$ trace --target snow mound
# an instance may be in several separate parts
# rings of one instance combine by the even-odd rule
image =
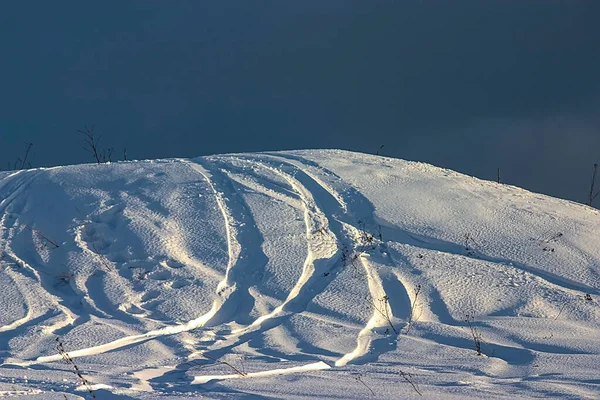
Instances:
[[[600,397],[600,213],[590,207],[467,176],[430,165],[344,151],[324,150],[223,155],[197,158],[73,166],[0,173],[0,396],[24,395],[30,398],[132,398],[307,398],[500,398],[561,397],[594,398]]]

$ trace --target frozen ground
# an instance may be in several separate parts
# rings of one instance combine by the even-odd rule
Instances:
[[[62,167],[0,173],[0,396],[22,396],[33,399],[87,398],[116,399],[200,398],[223,399],[328,398],[332,399],[453,398],[600,398],[600,212],[587,206],[473,178],[425,164],[341,151],[298,151]],[[64,362],[59,346],[72,360]]]

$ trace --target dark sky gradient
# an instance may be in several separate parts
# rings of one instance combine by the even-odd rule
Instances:
[[[392,1],[362,0],[274,1],[41,1],[4,2],[0,7],[0,169],[21,155],[26,141],[34,142],[30,160],[35,167],[92,161],[75,130],[94,123],[104,146],[113,147],[120,153],[126,146],[130,158],[188,157],[216,153],[305,148],[341,148],[373,153],[384,143],[383,155],[433,163],[487,179],[495,179],[497,166],[501,168],[503,181],[559,197],[585,201],[592,165],[600,156],[600,1],[554,0]]]

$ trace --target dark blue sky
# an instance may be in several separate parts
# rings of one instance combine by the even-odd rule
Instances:
[[[4,2],[0,7],[0,168],[21,156],[26,142],[34,142],[30,158],[34,167],[92,161],[75,130],[94,123],[103,147],[127,148],[130,158],[188,157],[215,153],[304,148],[341,148],[373,153],[384,143],[383,155],[428,162],[492,180],[500,166],[504,181],[536,191],[585,202],[592,165],[600,156],[600,5],[597,0],[380,1],[376,0],[260,1],[41,1]]]

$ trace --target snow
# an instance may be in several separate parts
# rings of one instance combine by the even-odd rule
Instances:
[[[467,176],[426,164],[337,150],[307,150],[59,167],[0,173],[0,394],[30,398],[93,398],[140,399],[175,398],[336,398],[531,398],[538,397],[600,398],[600,212],[590,207]],[[480,338],[481,356],[475,349]]]

